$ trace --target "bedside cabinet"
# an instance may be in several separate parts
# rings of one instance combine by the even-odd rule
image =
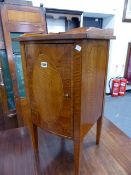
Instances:
[[[55,34],[37,35],[29,34],[16,39],[20,41],[21,47],[24,76],[27,97],[30,107],[29,123],[32,124],[31,135],[35,151],[38,149],[37,126],[65,138],[73,139],[74,143],[74,175],[80,175],[80,169],[81,147],[84,136],[85,136],[95,123],[97,123],[96,143],[99,143],[101,131],[103,110],[103,106],[108,60],[109,40],[115,38],[113,35],[112,30],[108,29],[102,30],[104,29],[88,28],[90,29],[82,28],[77,28],[64,33]]]

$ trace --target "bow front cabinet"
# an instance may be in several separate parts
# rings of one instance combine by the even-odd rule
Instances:
[[[84,137],[95,123],[97,123],[96,143],[99,144],[101,130],[103,110],[103,104],[107,70],[108,60],[109,39],[114,39],[111,29],[81,28],[77,28],[64,33],[39,35],[28,34],[17,39],[19,40],[21,45],[22,59],[27,98],[30,108],[28,123],[32,124],[31,134],[34,147],[36,151],[38,149],[37,126],[65,138],[73,139],[74,143],[74,175],[80,175],[80,157],[82,141]]]

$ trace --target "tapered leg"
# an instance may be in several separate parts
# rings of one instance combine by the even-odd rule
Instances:
[[[37,126],[33,124],[30,129],[31,133],[31,137],[33,146],[35,152],[38,152],[38,135]]]
[[[104,118],[101,116],[97,121],[97,125],[96,138],[96,144],[99,144],[101,135],[102,124],[102,120]]]
[[[80,175],[80,168],[81,164],[80,161],[81,163],[81,159],[82,153],[81,155],[82,151],[82,143],[79,141],[74,141],[74,175]]]

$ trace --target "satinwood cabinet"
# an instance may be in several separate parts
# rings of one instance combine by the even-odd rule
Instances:
[[[60,136],[73,139],[74,143],[74,175],[80,175],[80,157],[82,141],[85,135],[96,122],[97,124],[97,132],[96,143],[99,143],[102,122],[103,108],[104,93],[108,61],[109,40],[114,38],[111,29],[100,29],[92,28],[88,29],[84,28],[79,28],[77,29],[73,29],[67,32],[57,34],[35,35],[30,34],[19,38],[21,45],[22,58],[26,91],[27,96],[30,108],[29,120],[32,124],[31,134],[34,147],[36,151],[38,148],[37,126]]]

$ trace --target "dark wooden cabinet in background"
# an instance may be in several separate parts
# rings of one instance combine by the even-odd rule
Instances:
[[[126,61],[125,68],[124,77],[127,78],[128,83],[131,84],[131,41],[129,44],[128,42],[128,47]]]
[[[71,29],[80,27],[82,24],[82,20],[81,20],[83,12],[83,11],[66,10],[62,9],[46,8],[46,17],[47,23],[48,33],[52,32],[56,33],[54,32],[63,32],[67,31]]]
[[[26,98],[27,97],[23,96],[24,92],[24,87],[22,80],[21,66],[20,59],[21,56],[20,51],[18,54],[18,47],[15,48],[12,41],[12,37],[16,36],[17,35],[18,36],[24,33],[46,33],[46,26],[45,15],[42,8],[37,7],[33,7],[31,1],[20,0],[19,2],[15,0],[11,1],[9,0],[5,0],[4,2],[0,4],[1,6],[0,10],[1,16],[0,14],[1,19],[0,21],[1,23],[0,34],[3,38],[2,37],[2,41],[0,37],[0,49],[4,49],[5,49],[3,54],[3,50],[0,53],[0,58],[2,61],[3,66],[4,64],[4,76],[5,74],[4,80],[8,97],[8,112],[9,114],[11,110],[16,110],[17,116],[17,121],[15,121],[19,124],[15,126],[22,126],[23,124],[23,116],[26,117],[27,110],[27,106],[25,107],[26,102]],[[17,43],[14,44],[17,45]],[[18,59],[19,56],[19,61]],[[20,88],[22,87],[23,89]]]
[[[33,124],[32,128],[30,127],[33,144],[36,151],[38,150],[37,126],[58,135],[74,140],[74,175],[80,175],[80,156],[83,138],[93,125],[97,122],[97,133],[96,142],[98,145],[100,137],[102,120],[103,110],[104,91],[105,87],[108,59],[109,40],[114,38],[111,30],[78,28],[62,34],[53,34],[33,36],[27,36],[19,38],[21,45],[22,58],[26,91],[27,96],[30,108],[30,117],[29,115],[30,126]]]

